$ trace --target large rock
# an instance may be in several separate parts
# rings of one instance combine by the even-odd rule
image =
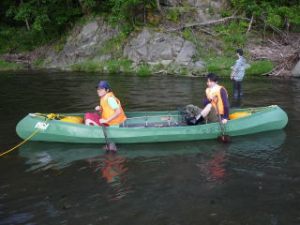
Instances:
[[[127,44],[124,49],[124,56],[130,59],[136,63],[162,64],[174,62],[180,65],[187,65],[192,62],[192,58],[195,53],[195,47],[193,43],[189,42],[178,36],[172,34],[168,34],[159,32],[154,32],[146,28],[135,37],[130,40]]]
[[[66,44],[64,46],[63,50],[58,53],[53,52],[49,53],[46,62],[46,67],[51,68],[65,68],[73,64],[81,62],[87,59],[99,58],[97,55],[99,51],[103,46],[104,43],[110,39],[118,35],[118,30],[111,27],[105,22],[101,19],[97,19],[96,21],[93,21],[81,27],[74,30],[67,40]],[[102,56],[101,58],[107,59],[110,56]]]
[[[177,56],[175,61],[179,64],[188,65],[191,61],[191,60],[195,53],[196,52],[194,44],[188,41],[185,41],[178,55]]]
[[[292,76],[296,77],[300,77],[300,59],[292,71]]]

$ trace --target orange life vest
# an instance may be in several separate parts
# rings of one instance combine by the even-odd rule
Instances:
[[[109,105],[108,102],[108,98],[110,97],[114,97],[118,104],[121,110],[121,114],[116,118],[107,123],[110,125],[117,125],[125,121],[127,118],[121,106],[119,99],[116,98],[112,92],[110,92],[108,93],[100,99],[100,105],[102,109],[102,113],[101,116],[103,119],[107,119],[111,117],[115,113],[115,109],[114,111]]]
[[[214,108],[218,111],[220,115],[224,115],[224,105],[221,96],[221,90],[223,87],[217,84],[212,88],[207,88],[206,91],[206,95],[209,101],[210,99]],[[227,98],[228,96],[226,89],[224,88],[225,92],[226,90]]]

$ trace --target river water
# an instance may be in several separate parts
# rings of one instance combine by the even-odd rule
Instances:
[[[22,224],[33,225],[63,224],[80,225],[104,224],[109,225],[215,225],[277,225],[281,224],[288,225],[300,224],[300,153],[299,149],[300,80],[259,78],[261,79],[247,79],[244,83],[244,96],[240,103],[230,100],[233,106],[251,107],[279,104],[289,115],[289,123],[284,130],[240,137],[234,137],[230,144],[223,144],[213,140],[209,141],[174,143],[118,145],[119,152],[114,155],[104,153],[101,146],[93,145],[28,142],[0,159],[0,225]],[[153,110],[172,110],[190,103],[201,106],[205,85],[205,79],[170,76],[155,76],[143,78],[138,76],[86,74],[51,72],[15,73],[7,72],[0,74],[0,152],[7,150],[21,141],[15,133],[15,126],[20,119],[30,112],[84,112],[92,110],[98,102],[95,87],[99,79],[107,79],[122,102],[126,111]],[[231,83],[226,80],[222,83],[231,93]]]

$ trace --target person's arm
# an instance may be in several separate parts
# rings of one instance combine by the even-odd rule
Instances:
[[[102,107],[98,105],[98,106],[95,107],[95,110],[100,112],[101,114],[102,110]]]
[[[203,105],[204,107],[208,104],[211,103],[211,102],[206,96],[203,100]]]
[[[222,117],[224,117],[222,118],[228,120],[229,116],[229,103],[226,90],[223,88],[221,88],[221,97],[223,104],[224,109],[223,107],[223,109],[224,113]]]

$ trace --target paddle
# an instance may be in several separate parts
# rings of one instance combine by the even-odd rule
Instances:
[[[221,131],[221,136],[218,137],[218,141],[219,140],[224,143],[226,143],[230,142],[230,136],[225,134],[226,133],[225,126],[222,121],[221,116],[219,113],[218,107],[215,107],[218,115],[218,120],[220,121],[218,121]]]
[[[106,123],[102,123],[102,124],[99,125],[102,127],[103,134],[105,138],[106,146],[106,151],[111,151],[116,152],[117,150],[117,145],[116,147],[115,143],[109,141],[108,136],[106,131],[106,127],[110,126]]]

